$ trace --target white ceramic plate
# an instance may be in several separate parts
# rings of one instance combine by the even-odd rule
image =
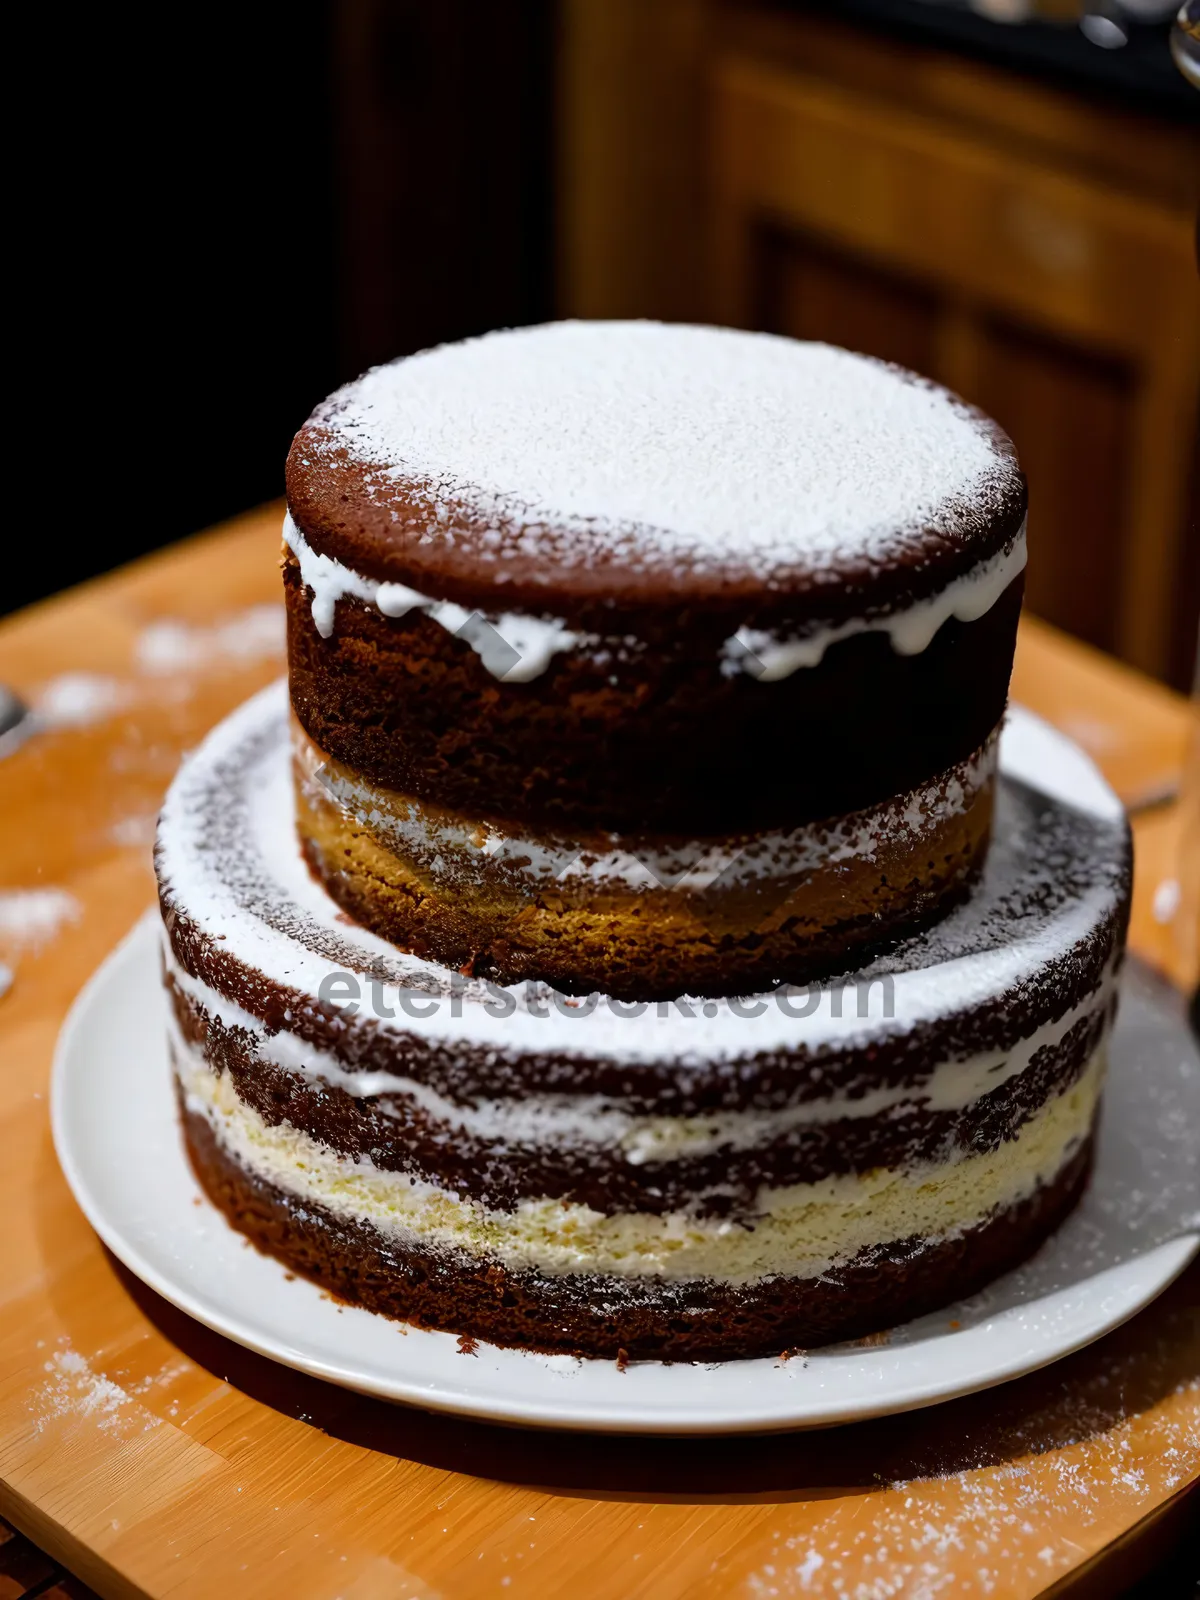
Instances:
[[[613,1362],[550,1357],[486,1346],[464,1356],[454,1336],[406,1327],[356,1308],[338,1305],[249,1246],[201,1196],[187,1163],[177,1123],[167,1055],[155,916],[141,922],[80,993],[61,1035],[52,1083],[53,1132],[60,1162],[78,1202],[104,1243],[141,1280],[187,1314],[244,1346],[299,1370],[380,1397],[502,1422],[611,1432],[706,1433],[776,1430],[848,1421],[924,1406],[1005,1381],[1075,1351],[1133,1315],[1172,1281],[1200,1246],[1196,1148],[1200,1143],[1200,1062],[1187,1034],[1145,982],[1127,984],[1116,1035],[1096,1175],[1083,1205],[1034,1260],[971,1300],[894,1331],[888,1344],[837,1346],[784,1362],[768,1359],[710,1365],[638,1363],[621,1372]]]

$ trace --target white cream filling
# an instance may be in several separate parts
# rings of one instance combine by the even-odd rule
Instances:
[[[1027,1070],[1038,1050],[1058,1045],[1081,1020],[1105,1012],[1114,987],[1111,969],[1097,991],[1007,1050],[996,1050],[938,1064],[922,1082],[912,1085],[883,1085],[860,1096],[838,1093],[773,1110],[722,1111],[698,1117],[633,1114],[620,1100],[600,1095],[527,1094],[522,1097],[456,1103],[425,1084],[389,1070],[349,1071],[335,1056],[288,1032],[269,1034],[258,1019],[180,967],[164,940],[164,964],[182,993],[225,1027],[248,1033],[258,1057],[274,1066],[343,1091],[357,1099],[393,1097],[410,1101],[449,1138],[461,1133],[502,1148],[534,1145],[565,1150],[585,1146],[620,1152],[631,1166],[703,1156],[720,1149],[743,1150],[761,1147],[798,1128],[886,1114],[896,1118],[913,1111],[960,1111]],[[184,1047],[172,1014],[170,1025],[178,1048]]]
[[[1027,564],[1026,526],[1024,522],[1011,547],[948,585],[942,592],[899,611],[869,619],[852,619],[836,626],[820,628],[792,640],[762,630],[742,629],[725,643],[723,671],[730,675],[746,671],[763,683],[780,680],[800,669],[818,666],[828,648],[842,639],[868,631],[886,632],[895,653],[908,656],[923,653],[943,624],[952,617],[963,622],[975,621],[987,613]]]
[[[727,845],[714,843],[693,860],[680,848],[672,852],[645,845],[638,855],[627,848],[606,849],[544,834],[532,839],[487,822],[471,823],[446,812],[437,812],[334,769],[298,726],[293,728],[293,748],[301,781],[316,803],[331,799],[363,827],[425,859],[432,853],[444,867],[456,857],[505,860],[533,879],[617,884],[629,890],[669,889],[678,894],[701,894],[720,881],[723,887],[781,877],[796,878],[852,860],[874,861],[881,837],[916,844],[949,819],[963,814],[996,774],[999,738],[994,734],[980,750],[946,774],[898,799],[824,824],[767,832]]]
[[[472,648],[492,675],[504,682],[528,682],[543,674],[556,654],[601,643],[595,637],[571,630],[563,619],[507,612],[488,618],[449,601],[438,601],[404,585],[369,578],[326,554],[315,552],[289,514],[284,518],[283,539],[297,559],[304,584],[312,593],[313,621],[323,639],[333,635],[337,601],[350,596],[376,606],[386,617],[399,618],[418,608]],[[1011,547],[948,585],[941,593],[890,614],[852,620],[813,631],[793,640],[759,630],[742,629],[724,643],[722,671],[729,675],[744,671],[764,682],[777,681],[804,667],[817,666],[832,643],[859,633],[886,631],[897,654],[911,655],[922,652],[948,618],[972,622],[986,613],[1027,563],[1024,523]]]
[[[286,1122],[271,1126],[239,1097],[228,1074],[215,1075],[195,1048],[175,1044],[174,1057],[187,1107],[207,1120],[224,1150],[248,1171],[294,1197],[423,1247],[496,1260],[510,1269],[535,1268],[546,1273],[590,1272],[626,1277],[709,1278],[739,1284],[778,1274],[817,1276],[869,1248],[912,1237],[934,1241],[961,1234],[999,1208],[1012,1206],[1055,1177],[1088,1133],[1104,1077],[1104,1050],[1097,1051],[1082,1078],[1024,1125],[1016,1137],[989,1153],[960,1155],[950,1161],[826,1178],[818,1182],[761,1189],[750,1219],[697,1218],[684,1212],[603,1214],[583,1205],[538,1197],[521,1201],[511,1213],[496,1210],[412,1176],[378,1169],[369,1158],[346,1159]]]

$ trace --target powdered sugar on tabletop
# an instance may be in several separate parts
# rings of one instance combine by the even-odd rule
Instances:
[[[72,669],[44,681],[27,694],[31,711],[15,732],[10,748],[39,743],[40,735],[77,733],[130,713],[129,722],[111,748],[109,760],[113,773],[142,772],[162,759],[165,744],[147,735],[135,715],[139,710],[165,712],[172,720],[173,737],[180,716],[188,717],[187,705],[209,679],[281,661],[285,651],[285,616],[282,604],[264,603],[236,611],[205,625],[176,618],[157,618],[146,624],[134,638],[131,667],[126,675]],[[152,841],[157,810],[143,805],[128,815],[97,819],[101,836],[114,845],[143,849]],[[178,746],[170,744],[170,759],[173,766]],[[0,913],[0,945],[6,932]],[[7,987],[0,975],[0,994]]]
[[[745,1577],[742,1593],[765,1599],[817,1594],[857,1600],[933,1600],[937,1596],[1037,1594],[1078,1565],[1095,1546],[1108,1542],[1114,1526],[1129,1526],[1200,1471],[1200,1434],[1194,1417],[1175,1409],[1127,1419],[1092,1433],[1086,1398],[1079,1403],[1077,1438],[1057,1449],[931,1478],[896,1483],[865,1502],[859,1496],[839,1500],[794,1537],[781,1536],[767,1559]],[[1141,1465],[1151,1441],[1155,1458],[1166,1465],[1153,1474]],[[1200,1380],[1193,1380],[1175,1392],[1200,1398]],[[1036,1450],[1037,1419],[1029,1431]]]
[[[285,617],[281,604],[257,604],[209,624],[197,624],[174,618],[158,618],[145,625],[135,639],[132,676],[123,676],[73,669],[43,682],[31,697],[32,711],[29,733],[78,729],[101,724],[145,697],[148,692],[158,693],[169,679],[186,682],[203,671],[282,659],[285,647]]]
[[[157,1427],[161,1419],[141,1402],[152,1391],[164,1396],[171,1384],[191,1370],[186,1358],[170,1357],[156,1370],[131,1381],[116,1381],[126,1375],[120,1369],[114,1374],[96,1370],[96,1363],[75,1349],[65,1335],[41,1366],[44,1375],[31,1392],[29,1403],[35,1433],[42,1434],[57,1423],[88,1423],[108,1435],[130,1437]],[[165,1408],[170,1417],[178,1414],[178,1402],[170,1401]]]
[[[41,948],[52,940],[64,926],[79,920],[83,910],[76,898],[64,889],[46,887],[0,891],[0,946],[7,951]]]
[[[0,957],[0,998],[11,988],[19,958],[27,952],[37,953],[51,943],[64,928],[78,921],[82,915],[82,906],[66,889],[45,887],[0,890]]]
[[[158,620],[146,626],[139,635],[136,648],[136,663],[141,672],[150,675],[172,674],[202,668],[218,660],[245,663],[282,656],[285,644],[285,624],[283,607],[277,604],[261,604],[207,626],[171,619]]]
[[[67,672],[45,683],[33,707],[39,728],[58,729],[88,726],[107,719],[129,700],[130,687],[112,676],[86,672]]]
[[[64,1420],[88,1421],[106,1433],[129,1434],[157,1426],[159,1419],[137,1403],[133,1395],[104,1374],[95,1372],[87,1359],[65,1343],[43,1363],[44,1381],[37,1386],[30,1401],[34,1430],[40,1434],[56,1422]]]

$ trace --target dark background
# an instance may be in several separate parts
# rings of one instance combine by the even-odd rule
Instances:
[[[294,431],[324,394],[368,365],[449,339],[562,314],[707,316],[699,286],[707,223],[694,177],[705,134],[680,64],[703,49],[676,19],[704,7],[644,0],[644,38],[626,23],[604,44],[603,0],[398,0],[301,0],[291,7],[215,5],[155,16],[38,14],[39,44],[10,67],[14,89],[27,62],[39,87],[32,135],[31,224],[16,235],[17,260],[33,270],[10,314],[56,354],[34,365],[30,450],[9,482],[30,487],[31,510],[14,513],[0,611],[13,609],[281,494],[284,456]],[[708,12],[759,16],[763,52],[775,51],[772,17],[795,34],[794,66],[809,70],[804,18],[837,18],[883,104],[904,102],[906,62],[924,48],[997,69],[1015,85],[1049,84],[1102,113],[1121,145],[1120,116],[1195,124],[1200,101],[1171,65],[1163,28],[1134,29],[1125,51],[1098,50],[1071,25],[997,25],[948,0],[719,0]],[[1131,452],[1125,407],[1128,374],[1085,351],[1047,362],[1041,412],[980,393],[1042,475],[1036,494],[1059,545],[1037,532],[1041,568],[1063,567],[1034,609],[1106,649],[1118,649],[1120,517],[1112,511]],[[805,259],[802,316],[760,314],[761,325],[870,349],[876,323],[887,332],[876,353],[894,356],[895,299],[913,295],[870,261],[852,261],[815,239]],[[1193,518],[1182,548],[1168,676],[1183,686],[1191,672],[1200,581],[1200,533]],[[1087,447],[1043,426],[1072,413]],[[1077,552],[1099,528],[1090,567],[1080,570]],[[615,123],[595,118],[601,92],[619,112]],[[927,354],[900,355],[939,376]],[[600,266],[580,275],[591,243]]]
[[[56,372],[71,371],[82,401],[75,421],[51,372],[40,406],[57,409],[68,433],[51,442],[37,480],[72,510],[49,563],[38,540],[13,538],[1,609],[10,610],[282,493],[283,462],[294,431],[328,390],[375,361],[496,326],[540,320],[552,314],[550,189],[552,8],[548,0],[349,0],[341,5],[211,6],[161,20],[148,40],[139,20],[124,37],[104,23],[80,46],[71,83],[53,72],[54,101],[41,128],[47,141],[70,138],[54,159],[57,182],[38,197],[51,291],[35,270],[29,293],[64,335]],[[57,48],[51,30],[42,42],[47,58]]]

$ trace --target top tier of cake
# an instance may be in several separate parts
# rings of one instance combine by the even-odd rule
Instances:
[[[564,323],[488,335],[377,368],[325,401],[296,437],[287,466],[292,702],[314,744],[372,782],[469,817],[702,836],[825,819],[908,792],[980,750],[1003,714],[1024,561],[1025,486],[1010,441],[992,422],[945,391],[904,371],[830,347],[728,330],[647,323]]]
[[[945,391],[904,371],[833,347],[723,329],[650,323],[563,323],[498,333],[429,351],[370,371],[321,405],[298,435],[289,464],[288,493],[293,517],[311,546],[360,574],[468,605],[580,618],[589,606],[749,605],[758,620],[827,624],[897,610],[939,592],[1012,544],[1024,515],[1023,485],[1011,444],[995,425]]]

